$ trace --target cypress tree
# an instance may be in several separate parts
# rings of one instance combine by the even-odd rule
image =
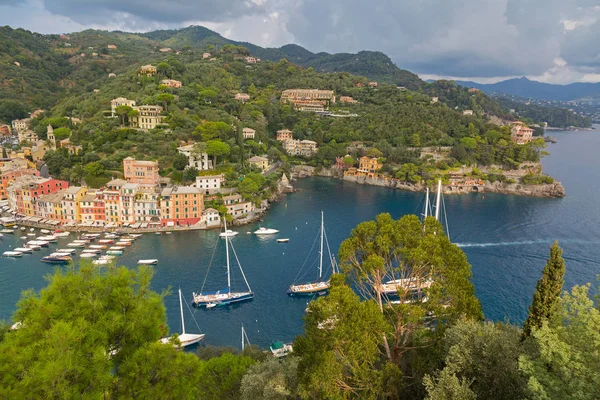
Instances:
[[[559,246],[556,240],[550,249],[550,256],[543,270],[541,279],[538,281],[531,305],[529,308],[529,314],[523,326],[522,340],[531,335],[532,330],[540,328],[543,322],[551,320],[556,310],[564,280],[565,266],[562,256],[562,250]]]
[[[3,147],[2,150],[2,158],[6,158],[4,159],[8,158],[7,152],[5,147]]]

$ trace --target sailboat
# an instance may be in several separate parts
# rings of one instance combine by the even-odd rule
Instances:
[[[287,292],[289,296],[310,296],[316,294],[321,295],[326,294],[330,287],[330,280],[323,280],[323,263],[324,241],[327,241],[326,236],[324,225],[324,219],[323,212],[321,212],[320,244],[319,261],[319,277],[317,281],[299,284],[292,284],[289,288]],[[331,263],[333,273],[336,273],[336,265],[329,248],[329,243],[327,242],[327,248],[329,252],[329,256]]]
[[[254,298],[254,293],[252,292],[244,273],[234,248],[232,244],[230,243],[231,239],[229,236],[224,236],[225,241],[227,269],[227,288],[225,289],[214,292],[207,292],[193,293],[193,303],[197,306],[203,306],[207,308],[212,308],[216,306],[222,306],[244,301],[250,300]],[[237,292],[231,292],[231,274],[229,248],[231,247],[247,288],[247,291]],[[227,232],[226,220],[225,220],[224,230]]]
[[[178,337],[182,347],[190,346],[191,345],[197,343],[202,340],[205,336],[205,334],[194,334],[186,333],[183,309],[182,294],[181,289],[179,289],[179,298],[181,319],[182,329],[182,333]],[[162,343],[167,344],[170,342],[171,338],[167,337],[160,340]]]
[[[418,277],[414,277],[403,278],[390,280],[380,285],[379,289],[380,293],[390,299],[395,299],[399,297],[399,293],[402,292],[409,298],[402,303],[409,303],[419,300],[423,302],[427,301],[428,297],[423,295],[423,291],[430,288],[433,283],[432,279]],[[439,222],[442,202],[441,180],[438,180],[437,191],[435,202],[435,206],[430,206],[429,201],[429,188],[426,189],[426,194],[424,210],[424,215],[423,224],[428,216],[434,216]],[[446,232],[449,236],[447,225],[446,220]],[[401,303],[395,300],[391,303]],[[435,214],[432,212],[435,207]],[[423,228],[425,229],[425,224]]]
[[[241,346],[242,351],[244,351],[246,345],[251,345],[251,344],[248,338],[245,330],[243,325],[242,323],[241,330],[241,335],[242,339]]]

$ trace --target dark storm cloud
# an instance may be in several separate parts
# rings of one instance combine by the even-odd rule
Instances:
[[[109,23],[116,18],[115,13],[126,13],[131,19],[140,19],[149,23],[159,22],[173,24],[193,20],[213,21],[218,22],[262,11],[263,6],[261,1],[230,0],[97,0],[44,0],[44,4],[47,10],[53,13],[70,17],[76,22],[84,24],[98,23]]]

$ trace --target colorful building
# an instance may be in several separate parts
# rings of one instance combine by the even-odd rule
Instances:
[[[528,127],[520,121],[517,121],[512,124],[511,129],[511,139],[514,143],[521,144],[527,144],[533,140],[533,132],[534,130]]]
[[[0,199],[3,200],[8,198],[7,190],[8,186],[12,183],[18,178],[22,176],[39,176],[39,171],[35,169],[27,168],[18,168],[20,169],[11,170],[0,173]]]
[[[82,197],[79,203],[81,219],[81,222],[86,222],[105,221],[106,219],[104,197],[102,192],[89,192]]]
[[[255,137],[256,132],[255,130],[251,128],[250,128],[247,127],[243,128],[243,139],[254,139]]]
[[[87,188],[83,187],[76,186],[72,186],[65,190],[62,201],[63,219],[66,223],[71,223],[73,224],[81,221],[80,202],[87,192]]]
[[[165,226],[186,226],[193,225],[201,221],[204,201],[203,191],[199,188],[193,187],[174,186],[162,190],[161,195],[161,224]]]
[[[278,130],[276,133],[276,140],[281,141],[289,140],[293,140],[293,132],[287,129],[282,129],[284,130]]]
[[[202,191],[203,193],[208,194],[217,193],[221,187],[221,184],[225,181],[224,174],[219,175],[203,176],[196,176],[196,187]]]
[[[160,204],[159,195],[157,192],[155,187],[145,186],[140,186],[137,191],[133,203],[135,222],[156,224],[160,224]]]
[[[139,184],[133,183],[126,183],[121,187],[120,194],[120,220],[121,224],[131,224],[135,222],[135,218],[134,205],[135,197],[139,188]]]
[[[103,191],[104,196],[105,210],[105,217],[106,221],[110,222],[116,225],[120,225],[121,221],[121,206],[120,196],[122,187],[128,183],[124,180],[118,179],[113,179],[107,183]]]
[[[250,164],[255,166],[263,171],[269,168],[269,162],[268,158],[260,156],[253,156],[248,160]]]
[[[159,182],[159,169],[158,162],[154,161],[145,161],[137,160],[131,157],[128,157],[123,160],[124,176],[127,181],[131,183],[136,183],[144,185],[157,185]]]
[[[188,167],[192,167],[197,169],[199,171],[209,170],[213,169],[212,159],[210,161],[208,154],[205,152],[197,152],[194,148],[194,144],[190,144],[185,146],[182,146],[177,149],[179,153],[185,155],[188,159]]]

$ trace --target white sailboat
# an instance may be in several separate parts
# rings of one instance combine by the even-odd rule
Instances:
[[[254,298],[254,293],[252,292],[244,273],[234,248],[230,241],[231,240],[229,236],[224,236],[225,241],[227,269],[227,288],[225,289],[214,292],[207,292],[193,293],[193,303],[197,306],[203,306],[207,308],[212,308],[216,306],[222,306],[244,301],[250,300]],[[241,273],[247,288],[247,291],[237,292],[231,292],[231,275],[229,247],[231,247]],[[227,232],[226,220],[225,222],[224,230]]]
[[[330,287],[330,280],[323,280],[323,262],[324,244],[327,240],[324,225],[324,219],[323,212],[321,212],[320,244],[319,259],[319,276],[317,281],[299,284],[292,284],[289,288],[287,292],[289,296],[310,296],[316,294],[326,294]],[[327,241],[327,247],[332,268],[332,273],[336,273],[336,264],[329,248],[329,244]]]
[[[179,298],[180,310],[182,329],[182,333],[178,335],[178,338],[181,343],[181,347],[189,346],[199,342],[205,337],[205,334],[196,334],[186,333],[185,326],[182,297],[181,289],[179,289]],[[160,341],[165,344],[169,344],[171,337],[166,338],[162,338]]]
[[[242,336],[241,347],[242,351],[244,351],[246,345],[251,345],[244,328],[243,324],[242,323],[241,330],[241,338]]]

